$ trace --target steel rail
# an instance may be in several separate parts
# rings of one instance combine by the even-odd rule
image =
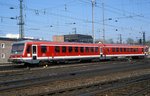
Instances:
[[[104,82],[100,83],[96,83],[83,86],[79,86],[71,88],[69,88],[58,90],[48,92],[44,93],[36,94],[30,96],[53,96],[64,95],[66,94],[72,96],[93,96],[98,93],[104,92],[109,90],[121,88],[128,85],[137,83],[147,81],[145,80],[150,80],[150,75],[148,74],[149,75],[145,75],[137,77],[128,78],[117,80]],[[92,91],[87,91],[87,90],[91,90]],[[79,91],[82,90],[81,92]]]
[[[100,68],[89,70],[83,70],[71,72],[67,72],[58,74],[51,74],[44,76],[43,76],[36,78],[31,78],[18,80],[3,82],[0,83],[0,91],[2,91],[18,88],[29,86],[45,83],[54,81],[59,80],[70,79],[83,76],[86,77],[87,75],[87,77],[95,75],[103,75],[115,72],[125,71],[133,69],[145,68],[150,67],[150,64],[146,64],[144,67],[142,64],[138,64],[140,65],[134,66],[135,65],[122,66],[111,68],[100,69]]]

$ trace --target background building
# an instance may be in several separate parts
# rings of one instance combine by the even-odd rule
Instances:
[[[93,41],[93,40],[92,36],[88,35],[76,34],[70,34],[68,35],[57,35],[53,36],[53,41],[58,42],[75,42],[88,43],[92,43]]]
[[[17,41],[18,39],[5,38],[1,37],[0,38],[0,64],[4,63],[8,63],[8,59],[10,55],[11,51],[11,47],[12,43]]]

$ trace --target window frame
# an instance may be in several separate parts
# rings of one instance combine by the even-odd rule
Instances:
[[[74,50],[76,53],[79,52],[79,47],[74,47]]]
[[[67,47],[66,46],[62,46],[62,53],[66,53],[67,51]]]
[[[47,51],[47,46],[41,46],[41,51],[42,53],[46,53]],[[45,50],[44,51],[44,49],[45,49]]]
[[[55,53],[60,53],[60,46],[55,46]]]
[[[83,53],[84,53],[84,47],[80,47],[80,52]]]
[[[4,49],[5,47],[5,43],[1,43],[1,48]]]
[[[5,59],[6,57],[5,53],[1,53],[1,59]]]
[[[68,52],[71,53],[73,52],[73,47],[71,46],[68,47]]]

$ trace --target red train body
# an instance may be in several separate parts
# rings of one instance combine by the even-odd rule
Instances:
[[[142,57],[146,56],[146,51],[145,53],[146,46],[129,45],[117,44],[94,44],[76,43],[60,43],[56,42],[38,41],[23,41],[21,42],[17,42],[12,45],[11,55],[10,56],[9,61],[16,63],[36,64],[42,62],[59,62],[57,61],[63,62],[71,60],[84,60],[103,59],[107,59],[119,57]]]

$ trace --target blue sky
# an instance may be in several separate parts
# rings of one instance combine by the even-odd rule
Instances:
[[[92,25],[91,21],[92,19],[92,15],[91,0],[23,0],[24,8],[25,33],[24,33],[26,37],[42,38],[48,40],[52,40],[52,36],[55,35],[71,34],[74,33],[74,28],[76,28],[78,34],[85,34],[92,35]],[[125,42],[127,38],[132,38],[137,41],[137,38],[141,38],[142,36],[141,32],[145,31],[146,33],[146,39],[150,41],[150,10],[149,12],[150,6],[150,0],[95,0],[96,4],[94,8],[94,18],[95,24],[94,22],[95,27],[94,29],[96,39],[102,39],[103,33],[102,35],[103,26],[102,9],[102,1],[104,4],[104,9],[105,29],[106,39],[111,39],[111,38],[115,41],[119,41],[119,34],[122,34],[123,40]],[[3,36],[9,33],[14,34],[18,34],[19,32],[19,28],[17,24],[18,23],[18,19],[13,19],[15,20],[10,19],[10,17],[15,17],[19,16],[19,0],[0,0],[0,35]],[[14,9],[10,9],[10,7],[14,7]],[[113,20],[109,20],[110,17]]]

